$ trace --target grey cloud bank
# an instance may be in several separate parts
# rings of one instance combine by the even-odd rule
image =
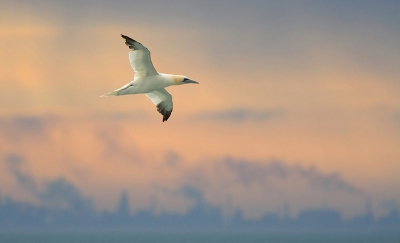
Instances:
[[[244,122],[248,121],[255,122],[264,122],[269,121],[273,119],[277,119],[283,115],[283,111],[277,110],[258,110],[242,108],[243,109],[232,109],[228,110],[216,111],[204,112],[197,115],[191,117],[191,120],[207,120],[219,122]]]

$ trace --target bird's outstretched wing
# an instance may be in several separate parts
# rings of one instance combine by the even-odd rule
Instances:
[[[158,73],[155,69],[152,63],[150,55],[150,51],[144,46],[140,43],[133,39],[127,36],[123,35],[120,36],[125,39],[125,43],[131,50],[129,53],[129,57],[131,65],[135,72],[134,80],[135,79],[142,78],[148,76],[150,76],[158,74]]]
[[[156,106],[157,107],[157,111],[163,115],[163,122],[168,120],[172,112],[173,108],[172,96],[169,92],[164,89],[159,89],[146,94],[152,101]]]

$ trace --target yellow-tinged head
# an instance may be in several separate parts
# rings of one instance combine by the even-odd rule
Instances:
[[[196,81],[192,80],[185,76],[181,75],[173,75],[174,86],[175,85],[179,85],[192,83],[196,84],[200,84]]]

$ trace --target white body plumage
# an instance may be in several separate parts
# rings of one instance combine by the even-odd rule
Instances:
[[[174,75],[160,73],[155,75],[136,79],[117,90],[106,95],[108,96],[112,96],[114,92],[119,94],[118,95],[134,94],[147,93],[167,87],[175,84],[174,79]]]

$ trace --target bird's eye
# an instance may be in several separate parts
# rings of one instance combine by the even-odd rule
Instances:
[[[188,78],[184,78],[182,82],[188,81],[189,79]]]

